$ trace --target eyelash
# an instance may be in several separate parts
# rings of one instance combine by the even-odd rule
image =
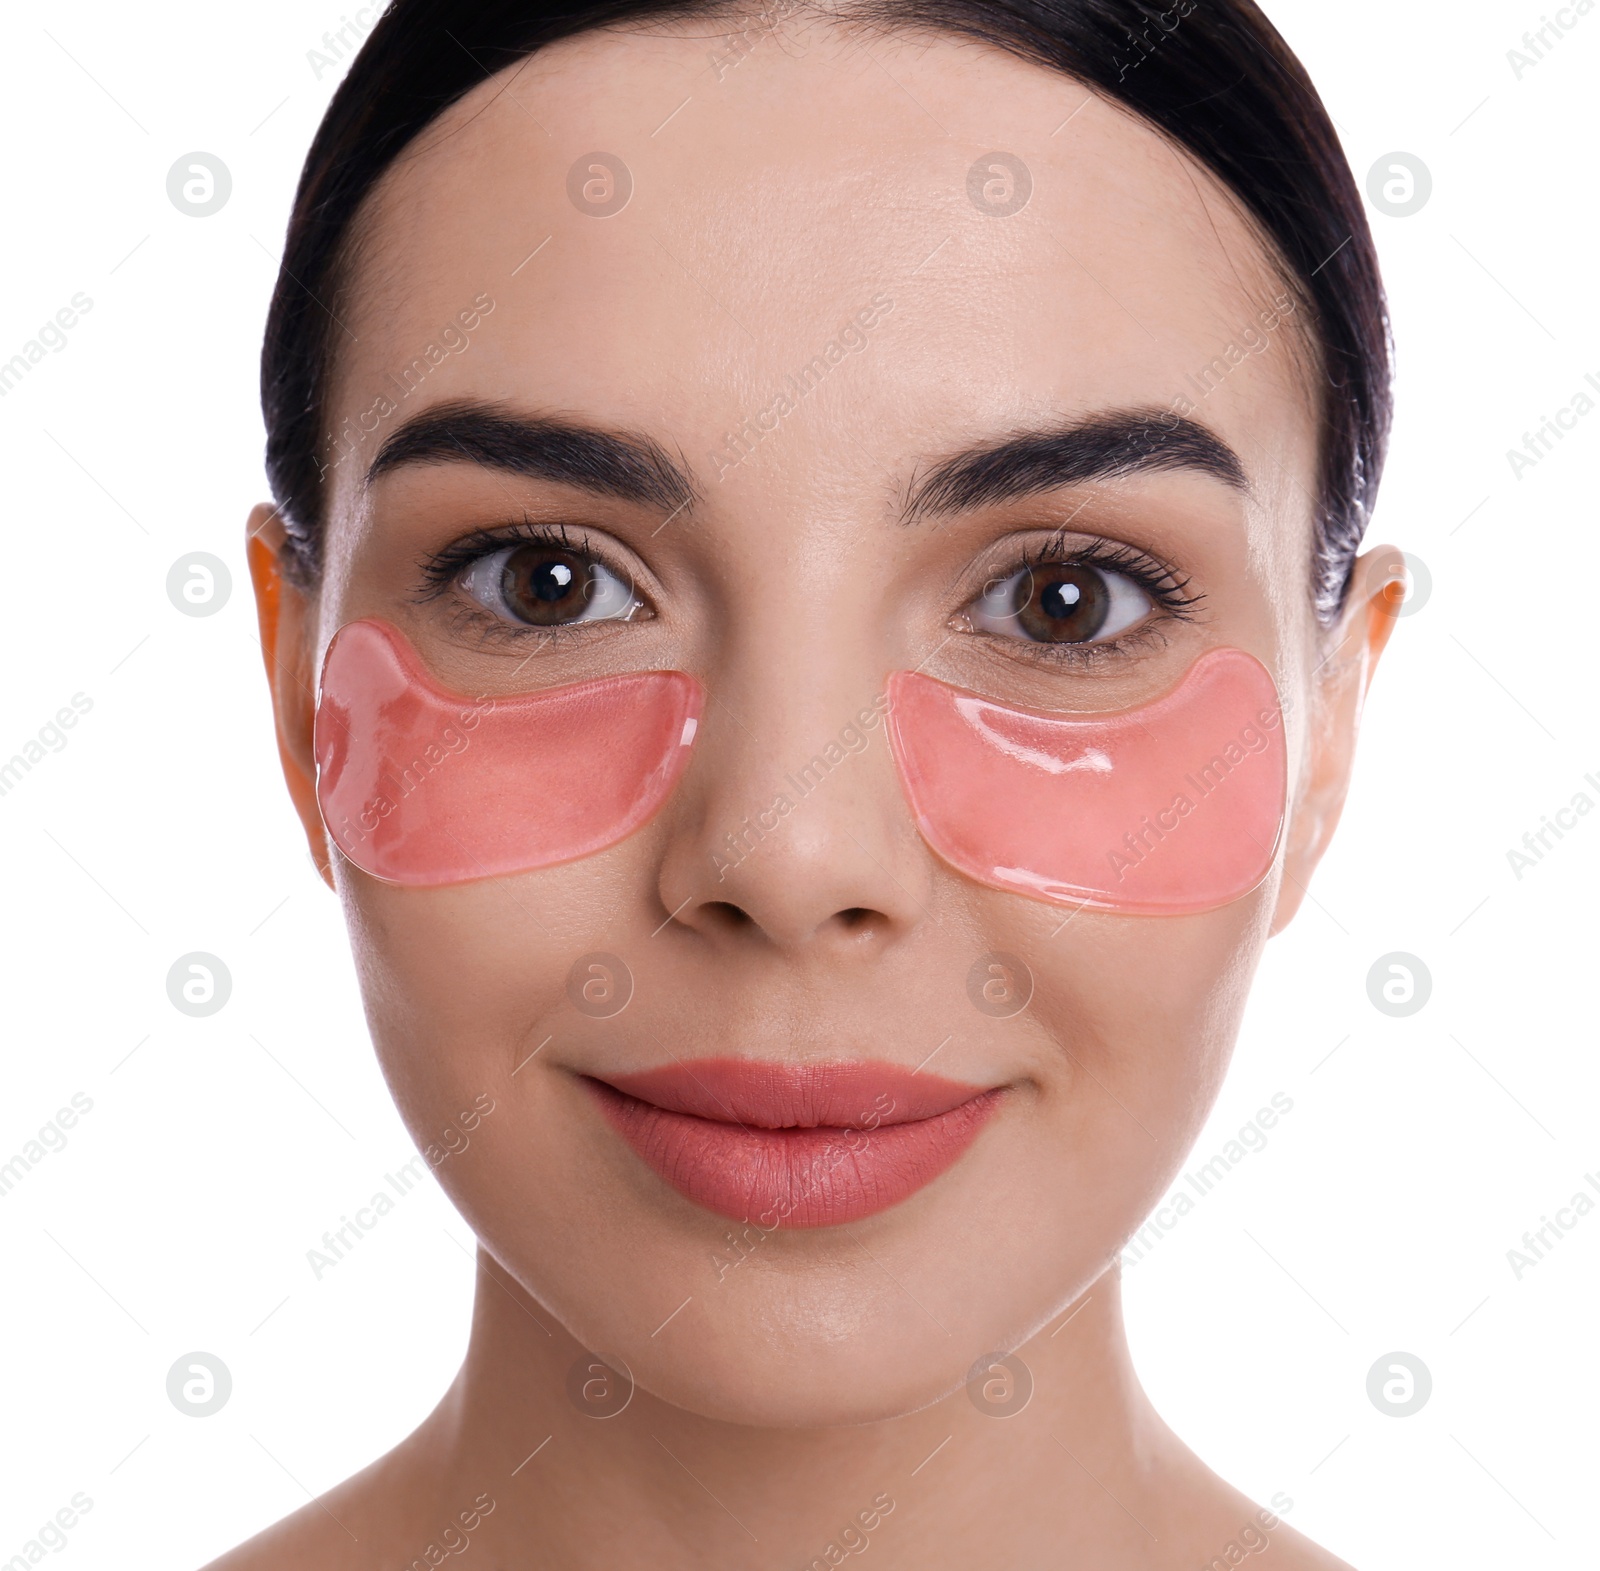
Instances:
[[[525,516],[519,523],[478,529],[423,558],[419,564],[423,585],[416,598],[420,604],[442,599],[463,570],[482,557],[510,545],[529,543],[553,546],[594,560],[631,586],[634,575],[613,560],[608,553],[595,547],[581,529],[575,533],[565,524],[544,524]],[[474,602],[454,605],[451,612],[461,624],[477,629],[484,641],[500,638],[521,641],[533,634],[546,646],[566,638],[588,634],[607,624],[595,622],[567,626],[521,627],[508,623]]]
[[[1127,655],[1149,640],[1162,637],[1161,620],[1193,621],[1205,594],[1189,592],[1190,579],[1168,565],[1126,544],[1104,540],[1068,546],[1065,530],[1031,551],[1024,551],[993,577],[1007,578],[1024,569],[1065,564],[1081,564],[1121,574],[1140,587],[1164,616],[1147,619],[1123,634],[1099,644],[1078,645],[1034,643],[987,634],[978,635],[1006,645],[1012,656],[1052,664],[1075,664],[1082,667]],[[424,583],[416,599],[423,604],[444,597],[462,570],[483,556],[513,543],[545,544],[590,557],[630,584],[633,576],[592,544],[584,531],[572,532],[565,523],[547,524],[525,517],[516,524],[478,529],[424,558],[419,565]],[[578,634],[599,624],[519,628],[474,605],[455,606],[456,616],[478,628],[484,638],[505,637],[518,640],[537,633],[546,644]]]
[[[1122,574],[1144,591],[1163,615],[1148,618],[1112,639],[1092,644],[1053,644],[1006,638],[990,633],[977,634],[1003,646],[1011,657],[1057,666],[1072,665],[1082,669],[1132,654],[1144,644],[1165,640],[1163,621],[1194,621],[1205,596],[1203,592],[1189,593],[1190,578],[1157,559],[1123,543],[1096,539],[1086,544],[1068,545],[1064,530],[1032,551],[1025,551],[1001,571],[991,574],[990,580],[1008,578],[1026,568],[1068,564],[1080,564]]]

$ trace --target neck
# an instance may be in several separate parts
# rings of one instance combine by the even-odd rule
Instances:
[[[475,1510],[483,1520],[470,1536],[508,1559],[564,1568],[647,1563],[664,1571],[831,1566],[871,1547],[879,1571],[1006,1562],[1047,1552],[1105,1565],[1140,1563],[1192,1505],[1197,1466],[1153,1412],[1130,1367],[1115,1267],[1018,1352],[1033,1390],[1024,1407],[1003,1417],[1019,1387],[1004,1367],[912,1414],[850,1427],[760,1428],[703,1417],[634,1389],[623,1410],[603,1419],[581,1409],[581,1387],[591,1378],[590,1404],[605,1411],[606,1370],[584,1371],[585,1351],[550,1314],[482,1253],[469,1353],[446,1399],[403,1450],[415,1466],[417,1492],[443,1524]]]

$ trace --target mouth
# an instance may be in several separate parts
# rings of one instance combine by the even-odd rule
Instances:
[[[704,1209],[766,1229],[838,1226],[887,1210],[933,1181],[963,1155],[1000,1102],[1001,1088],[988,1089],[883,1063],[857,1062],[799,1065],[719,1057],[678,1063],[641,1072],[582,1079],[612,1128],[664,1182]]]

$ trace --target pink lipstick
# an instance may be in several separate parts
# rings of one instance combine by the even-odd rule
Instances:
[[[895,1206],[941,1174],[963,1154],[998,1105],[1002,1093],[884,1063],[848,1062],[797,1065],[747,1059],[717,1058],[680,1062],[651,1070],[584,1080],[610,1124],[656,1174],[692,1201],[714,1212],[765,1228],[838,1226]]]

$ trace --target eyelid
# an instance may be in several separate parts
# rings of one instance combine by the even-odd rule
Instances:
[[[1082,673],[1115,661],[1132,658],[1142,650],[1165,648],[1169,641],[1167,621],[1159,617],[1148,618],[1114,638],[1099,642],[1078,644],[1037,642],[1026,639],[979,633],[974,635],[985,639],[988,645],[1004,651],[1008,658],[1059,671],[1066,667]]]
[[[1065,646],[1078,648],[1111,645],[1146,624],[1162,607],[1150,591],[1123,572],[1097,567],[1093,568],[1108,582],[1108,607],[1102,625],[1114,624],[1110,631],[1097,630],[1095,636],[1079,640],[1062,641]],[[1022,595],[1022,582],[1032,578],[1040,570],[1030,564],[987,586],[983,595],[970,602],[968,614],[981,632],[1008,642],[1018,641],[1030,644],[1049,644],[1049,640],[1031,638],[1024,632],[1020,610],[1003,609]],[[1131,593],[1135,603],[1127,604]]]
[[[1027,568],[1078,563],[1121,574],[1136,583],[1163,613],[1179,620],[1191,619],[1206,597],[1203,592],[1189,592],[1193,580],[1179,568],[1151,552],[1124,541],[1060,528],[1020,543],[1014,535],[981,556],[965,578],[960,609],[967,610],[989,586],[1006,580]]]
[[[965,632],[1002,657],[1058,672],[1071,671],[1081,675],[1167,646],[1176,623],[1201,620],[1205,591],[1191,590],[1192,580],[1181,568],[1129,542],[1062,529],[1008,536],[978,558],[957,583],[965,585],[957,614],[966,624]],[[973,625],[973,609],[988,585],[1004,582],[1028,567],[1077,562],[1129,577],[1152,602],[1152,609],[1138,622],[1111,637],[1088,643],[1053,643],[995,632]]]
[[[524,516],[522,520],[478,528],[423,556],[418,565],[423,581],[416,598],[423,603],[441,598],[457,583],[465,569],[500,550],[522,544],[544,544],[593,560],[627,585],[646,610],[655,611],[649,591],[641,585],[641,574],[602,538],[598,544],[584,525],[570,526],[564,522],[550,523]]]

